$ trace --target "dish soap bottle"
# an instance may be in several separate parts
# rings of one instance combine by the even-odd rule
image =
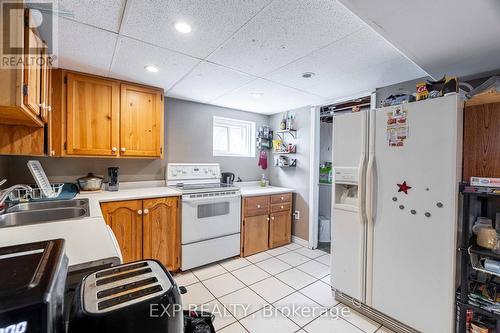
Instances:
[[[260,181],[260,185],[261,187],[265,187],[266,185],[266,181],[265,174],[262,174],[261,180]]]

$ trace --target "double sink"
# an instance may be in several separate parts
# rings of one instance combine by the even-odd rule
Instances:
[[[29,225],[48,222],[78,218],[87,217],[89,216],[89,203],[88,199],[75,199],[73,200],[60,200],[37,202],[19,203],[10,207],[2,214],[0,214],[0,228],[4,228],[11,227]]]

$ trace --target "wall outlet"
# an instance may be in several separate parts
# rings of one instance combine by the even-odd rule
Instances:
[[[293,215],[295,220],[300,220],[300,211],[296,210]]]

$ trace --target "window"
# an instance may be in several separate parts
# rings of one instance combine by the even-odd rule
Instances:
[[[255,123],[246,121],[219,117],[213,117],[213,156],[230,156],[251,157],[255,157]]]

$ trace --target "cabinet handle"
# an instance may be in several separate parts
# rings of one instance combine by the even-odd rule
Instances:
[[[53,156],[55,156],[55,150],[51,150],[51,151],[50,155]]]
[[[282,197],[281,195],[281,201],[285,200],[284,199],[283,195]]]
[[[126,150],[125,146],[124,148],[123,146],[121,149],[121,152],[125,152]]]
[[[143,214],[146,215],[150,212],[149,211],[146,207],[146,209],[144,209]]]
[[[276,218],[273,216],[272,215],[271,220],[274,220]]]
[[[279,207],[282,209],[285,207],[283,205]]]
[[[138,215],[142,215],[143,213],[143,211],[142,210],[138,210],[137,213]]]
[[[117,148],[116,147],[112,147],[111,151],[112,149],[112,152],[116,152],[117,150]]]
[[[258,203],[257,208],[261,208],[261,205],[259,204]]]
[[[267,220],[268,221],[271,219],[268,217]]]

